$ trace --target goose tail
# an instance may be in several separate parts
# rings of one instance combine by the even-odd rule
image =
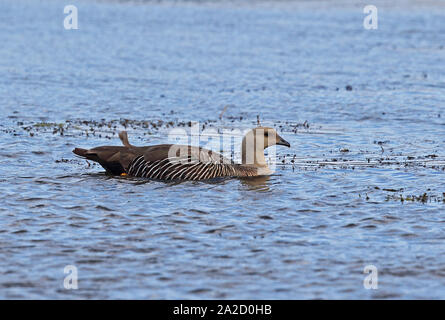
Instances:
[[[129,148],[133,147],[129,142],[127,133],[126,131],[122,131],[120,132],[119,133],[119,137],[122,143],[125,147],[129,147]]]

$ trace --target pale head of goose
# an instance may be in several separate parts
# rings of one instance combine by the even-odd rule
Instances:
[[[258,127],[251,130],[244,136],[241,149],[242,163],[244,165],[251,165],[257,167],[268,167],[264,155],[264,150],[269,147],[275,145],[282,145],[290,148],[290,144],[280,136],[278,134],[274,128],[266,127]]]

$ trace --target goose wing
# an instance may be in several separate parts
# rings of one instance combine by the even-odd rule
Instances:
[[[189,161],[196,162],[196,161],[205,163],[209,162],[218,163],[232,163],[230,160],[224,157],[220,154],[204,148],[199,147],[184,145],[163,144],[161,145],[150,146],[144,147],[135,147],[139,153],[144,155],[144,160],[150,162],[167,159],[174,161],[187,159]]]

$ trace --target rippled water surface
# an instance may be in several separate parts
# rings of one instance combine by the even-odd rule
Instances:
[[[0,217],[0,298],[133,298],[142,299],[197,298],[284,299],[307,298],[445,298],[445,7],[439,3],[380,6],[378,30],[364,30],[362,22],[364,17],[362,5],[353,1],[329,6],[326,2],[282,2],[278,4],[249,1],[239,4],[180,3],[76,2],[79,12],[79,30],[64,30],[63,1],[1,0],[0,5]],[[105,176],[103,168],[74,157],[72,148],[120,144],[117,132],[126,128],[133,144],[144,145],[169,142],[168,131],[173,127],[188,128],[188,121],[197,121],[207,129],[246,129],[256,125],[258,115],[262,122],[276,127],[293,148],[277,147],[278,163],[274,176],[247,181],[234,179],[200,182],[166,183]],[[371,264],[378,268],[378,290],[363,289],[364,267]],[[79,290],[64,290],[64,266],[77,266]],[[238,145],[234,145],[234,158],[239,157]]]

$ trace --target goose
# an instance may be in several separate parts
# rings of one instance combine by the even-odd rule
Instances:
[[[267,164],[264,155],[264,149],[274,145],[279,145],[290,147],[289,143],[277,134],[274,128],[260,126],[247,132],[242,141],[241,148],[242,164],[237,164],[217,153],[204,148],[186,145],[164,144],[149,146],[135,146],[129,143],[127,132],[123,131],[118,134],[123,146],[101,146],[90,149],[74,148],[73,153],[82,158],[97,162],[105,169],[108,174],[125,176],[140,177],[166,181],[173,180],[204,180],[222,177],[244,177],[265,176],[274,173]]]

